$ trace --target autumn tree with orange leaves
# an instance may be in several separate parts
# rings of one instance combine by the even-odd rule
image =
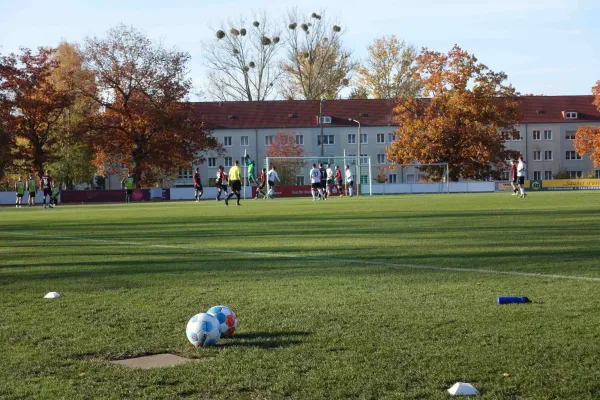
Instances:
[[[9,141],[13,146],[10,156],[23,167],[41,176],[47,163],[54,161],[56,157],[54,146],[56,139],[56,128],[60,121],[64,111],[72,104],[72,98],[68,91],[57,87],[51,76],[58,66],[58,62],[54,57],[55,49],[41,48],[35,53],[29,49],[23,48],[20,54],[11,54],[0,58],[0,109],[4,111],[0,113],[0,129],[4,132],[2,141]]]
[[[266,153],[267,157],[300,157],[304,156],[304,147],[296,142],[295,134],[292,132],[281,131],[274,135],[272,145],[269,146]],[[295,185],[297,182],[297,176],[301,171],[304,164],[303,160],[278,160],[273,162],[269,165],[269,169],[275,163],[282,186],[283,185]]]
[[[188,53],[162,47],[131,27],[121,25],[110,30],[105,38],[87,38],[85,42],[84,67],[94,73],[98,90],[90,91],[82,86],[81,91],[96,102],[104,110],[89,121],[90,136],[97,153],[95,164],[111,172],[123,165],[133,174],[137,184],[156,182],[165,171],[174,171],[183,165],[187,167],[203,161],[202,153],[208,150],[220,150],[220,146],[204,123],[202,118],[187,99],[192,87],[187,66],[191,58]]]
[[[582,126],[577,130],[575,139],[573,145],[578,154],[582,156],[588,154],[592,160],[595,168],[600,164],[600,127],[594,126]],[[600,113],[600,81],[597,81],[595,86],[592,88],[592,92],[595,97],[593,104],[597,107]]]
[[[507,75],[502,72],[495,73],[457,45],[447,54],[423,49],[417,59],[418,70],[415,78],[422,80],[425,99],[410,97],[400,102],[394,110],[394,119],[399,128],[396,133],[396,139],[389,147],[387,157],[389,161],[397,164],[420,163],[449,163],[449,180],[468,179],[485,179],[495,175],[512,153],[505,148],[501,132],[515,132],[514,125],[519,121],[519,103],[518,94],[512,86],[506,83]],[[433,180],[442,179],[442,168],[423,168]]]

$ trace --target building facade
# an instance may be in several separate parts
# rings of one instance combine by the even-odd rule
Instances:
[[[416,183],[424,175],[414,168],[382,170],[377,168],[389,166],[386,159],[386,148],[393,139],[393,134],[397,127],[393,122],[394,101],[374,99],[370,100],[336,100],[323,102],[323,143],[321,147],[320,101],[216,102],[195,103],[196,108],[205,118],[208,125],[225,150],[224,155],[211,152],[204,154],[205,162],[197,166],[182,167],[173,186],[178,187],[191,186],[193,170],[199,166],[203,185],[210,185],[216,174],[217,167],[222,165],[227,169],[246,154],[256,161],[256,168],[262,168],[269,147],[275,135],[281,131],[293,133],[297,143],[304,147],[305,156],[339,157],[343,155],[354,156],[358,154],[358,140],[362,157],[370,157],[372,178],[382,171],[388,183]],[[585,125],[600,126],[600,113],[593,104],[593,96],[526,96],[521,99],[521,121],[515,128],[519,134],[506,135],[506,147],[523,155],[528,165],[527,179],[551,179],[561,171],[573,177],[579,177],[590,173],[600,178],[600,168],[595,170],[589,157],[579,157],[573,147],[573,139],[578,128]],[[365,164],[360,168],[361,182],[367,183],[369,171]],[[360,137],[357,123],[350,120],[360,121]],[[504,178],[508,179],[508,168],[504,173]]]

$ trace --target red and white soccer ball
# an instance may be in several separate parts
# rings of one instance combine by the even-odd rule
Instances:
[[[232,336],[235,331],[237,327],[237,319],[235,313],[227,306],[220,305],[210,308],[207,312],[207,314],[212,315],[218,320],[219,324],[219,328],[221,333],[221,337],[228,338]]]

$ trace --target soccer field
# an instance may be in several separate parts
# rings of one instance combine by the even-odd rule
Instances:
[[[44,398],[263,399],[448,399],[447,389],[457,381],[473,383],[485,399],[599,399],[600,391],[600,192],[564,193],[533,193],[524,200],[505,194],[426,195],[332,198],[324,203],[303,199],[243,200],[241,208],[213,201],[70,206],[53,209],[0,208],[0,399]],[[184,336],[188,318],[217,304],[228,304],[238,315],[239,327],[233,339],[222,339],[215,348],[194,348]],[[127,369],[107,361],[167,352],[198,361],[172,367],[143,370]],[[528,296],[532,304],[496,305],[497,296]],[[65,296],[52,300],[41,299],[48,291],[58,291]]]

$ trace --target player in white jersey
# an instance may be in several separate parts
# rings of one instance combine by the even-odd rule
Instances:
[[[275,180],[277,180],[277,182],[280,182],[275,166],[274,167],[273,165],[268,173],[268,181],[269,189],[267,193],[267,197],[273,199]]]
[[[349,166],[347,164],[346,169],[345,175],[346,177],[346,183],[348,188],[349,196],[353,196],[354,189],[353,186],[354,182],[353,180],[353,176]]]
[[[334,184],[334,172],[330,164],[327,164],[326,175],[326,193],[328,198],[329,196],[330,195],[331,195],[332,188]]]
[[[314,202],[319,194],[319,201],[323,195],[320,181],[321,177],[321,174],[319,170],[316,166],[316,164],[312,164],[312,168],[309,173],[309,177],[311,182],[311,193]]]
[[[519,198],[524,198],[527,196],[525,192],[524,186],[526,167],[526,165],[524,161],[522,156],[518,157],[517,174],[518,185],[521,195]]]

